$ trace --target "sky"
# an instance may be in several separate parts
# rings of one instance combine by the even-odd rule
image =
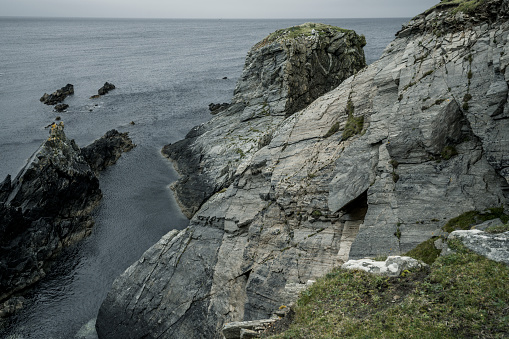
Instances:
[[[251,0],[247,1],[243,0],[86,0],[0,0],[0,16],[79,17],[136,18],[256,18],[357,18],[402,17],[412,17],[435,5],[440,0]]]

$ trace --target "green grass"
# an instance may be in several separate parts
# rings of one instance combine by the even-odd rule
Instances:
[[[509,232],[509,224],[504,224],[506,225],[502,225],[492,226],[488,227],[485,232],[494,234],[499,233]]]
[[[504,338],[509,337],[509,288],[509,266],[492,261],[466,250],[463,246],[455,244],[456,253],[438,258],[429,269],[415,272],[406,272],[399,277],[391,278],[368,274],[364,272],[336,269],[319,280],[306,291],[302,293],[297,303],[295,319],[288,330],[271,338],[297,339],[302,338]]]
[[[349,30],[334,26],[318,23],[306,23],[301,25],[300,25],[278,30],[272,33],[263,40],[256,45],[255,44],[255,48],[260,48],[264,46],[268,45],[274,42],[279,41],[299,38],[313,35],[313,29],[315,33],[321,36],[331,34],[335,34],[339,32],[344,33],[352,32]],[[361,36],[361,38],[364,38],[364,46],[365,44],[365,37]]]
[[[433,9],[438,8],[447,8],[453,14],[457,14],[455,13],[462,12],[468,14],[474,13],[478,6],[485,2],[485,0],[443,0],[439,3],[426,12],[428,12]]]
[[[324,138],[327,138],[333,135],[337,132],[339,131],[339,122],[337,122],[333,124],[329,130],[324,136]]]
[[[434,243],[439,237],[433,237],[420,244],[415,248],[408,252],[403,255],[408,256],[422,261],[429,265],[433,264],[438,257],[440,256],[441,250],[435,248]]]
[[[354,107],[353,102],[349,99],[347,103],[347,107],[346,110],[348,117],[345,127],[342,134],[342,140],[346,140],[355,135],[361,133],[363,128],[364,120],[364,116],[354,117]]]
[[[499,208],[490,208],[484,213],[476,211],[470,211],[462,214],[457,217],[450,219],[442,229],[447,232],[450,233],[456,230],[468,230],[473,226],[481,223],[485,221],[500,218],[505,225],[509,220],[509,216],[505,214],[502,207]]]

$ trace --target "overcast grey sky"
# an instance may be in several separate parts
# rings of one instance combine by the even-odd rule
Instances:
[[[248,0],[114,0],[0,0],[0,16],[38,16],[61,17],[100,17],[123,18],[360,18],[383,17],[413,17],[440,1],[438,0]]]

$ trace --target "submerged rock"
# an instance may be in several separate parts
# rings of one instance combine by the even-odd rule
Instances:
[[[61,88],[62,89],[57,90],[51,94],[44,93],[44,94],[40,99],[41,102],[47,105],[55,105],[62,102],[67,96],[75,94],[74,93],[74,86],[71,84],[67,84],[66,86]]]
[[[90,234],[94,221],[91,215],[92,210],[96,207],[102,196],[97,177],[79,148],[74,141],[67,138],[64,132],[64,124],[52,124],[49,137],[32,156],[13,181],[9,175],[0,186],[0,301],[5,300],[15,293],[28,287],[45,276],[49,261],[64,247],[71,245]],[[92,146],[87,152],[87,158],[94,159],[94,170],[97,163],[93,154],[94,150],[101,151],[101,160],[104,153],[118,156],[115,150],[106,151],[106,147],[118,147],[120,142],[114,142],[106,146]],[[97,167],[102,168],[113,161],[107,159]],[[108,142],[111,138],[108,134],[105,138]],[[129,148],[120,143],[124,150]],[[122,140],[127,136],[121,135]]]
[[[98,95],[104,95],[108,93],[111,90],[115,89],[115,85],[112,84],[108,82],[106,82],[98,91]]]
[[[267,318],[285,299],[285,286],[313,279],[348,260],[385,255],[400,255],[440,232],[446,221],[468,211],[508,205],[509,179],[509,105],[508,101],[509,61],[509,0],[487,0],[485,8],[497,7],[495,20],[481,21],[487,15],[480,10],[462,18],[470,22],[464,31],[444,31],[439,34],[424,29],[398,36],[386,49],[380,60],[357,72],[334,89],[309,104],[292,95],[312,86],[305,80],[293,82],[289,79],[307,73],[297,66],[291,75],[284,60],[309,57],[301,66],[320,60],[313,51],[300,53],[302,46],[311,46],[322,37],[318,27],[314,33],[301,35],[298,29],[289,29],[266,39],[250,52],[231,107],[191,131],[184,140],[166,147],[164,153],[173,159],[183,178],[175,186],[175,193],[186,214],[192,217],[189,228],[165,236],[117,279],[101,307],[96,325],[100,338],[128,337],[217,338],[224,323]],[[430,20],[451,14],[440,8],[432,11]],[[328,39],[341,45],[343,40]],[[292,41],[294,33],[301,42]]]

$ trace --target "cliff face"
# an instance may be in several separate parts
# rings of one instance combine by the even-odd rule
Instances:
[[[63,248],[89,235],[94,222],[91,213],[102,197],[98,179],[87,161],[87,157],[94,160],[94,169],[103,168],[118,159],[120,153],[134,147],[127,135],[112,131],[87,148],[86,157],[82,155],[80,148],[71,140],[66,137],[63,130],[63,124],[53,124],[48,138],[33,155],[13,181],[9,175],[0,187],[0,302],[14,293],[24,289],[45,276],[48,261]]]
[[[206,200],[213,194],[230,185],[238,175],[239,168],[244,168],[258,149],[268,144],[280,124],[290,115],[303,108],[321,95],[334,88],[366,65],[362,48],[365,44],[365,38],[353,32],[326,25],[310,23],[275,32],[252,48],[248,54],[243,72],[237,84],[231,106],[226,110],[206,123],[196,127],[181,141],[165,147],[163,153],[174,161],[175,166],[182,176],[174,186],[177,199],[185,215],[191,218]]]
[[[263,318],[288,300],[284,288],[289,283],[303,283],[322,274],[350,258],[403,253],[437,233],[447,220],[469,210],[479,210],[502,205],[506,207],[509,175],[509,105],[507,101],[509,73],[509,0],[490,0],[469,15],[453,11],[450,6],[440,6],[411,21],[387,48],[380,60],[347,79],[338,87],[292,115],[282,114],[280,120],[232,118],[226,112],[215,119],[213,131],[208,123],[197,127],[184,142],[187,159],[198,159],[193,164],[214,192],[194,215],[188,228],[180,232],[170,232],[116,280],[99,313],[97,328],[101,337],[120,337],[133,333],[133,337],[204,338],[219,337],[220,326],[225,322]],[[242,150],[245,156],[228,164],[237,144],[230,153],[218,153],[217,149],[229,149],[230,136],[248,138],[259,135],[269,131],[267,138],[257,137]],[[252,129],[239,127],[239,121],[258,123]],[[177,160],[178,170],[183,171],[184,162]],[[182,200],[182,193],[177,186],[176,193]]]

